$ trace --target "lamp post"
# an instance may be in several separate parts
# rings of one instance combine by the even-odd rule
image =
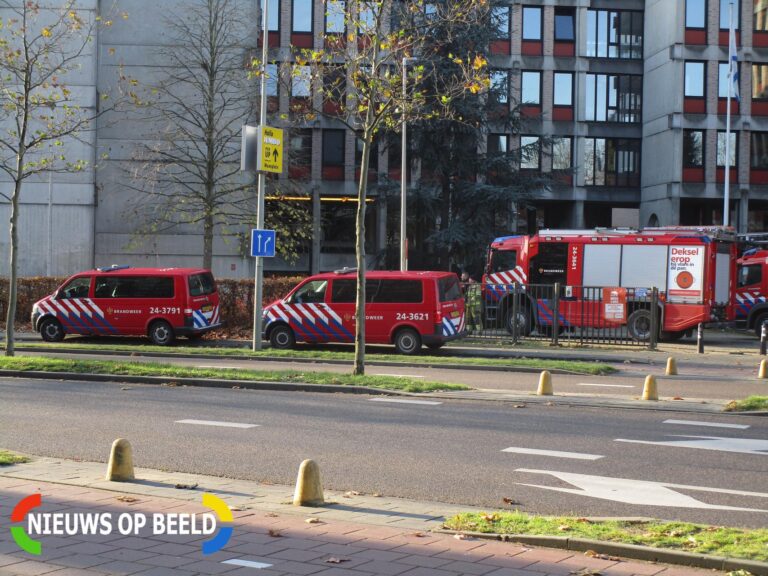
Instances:
[[[407,66],[418,59],[414,57],[404,57],[402,60],[402,102],[401,107],[402,119],[401,166],[401,215],[400,238],[400,271],[408,271],[408,250],[406,233],[407,211],[407,197],[406,193],[407,183],[407,123],[405,109],[407,82]]]

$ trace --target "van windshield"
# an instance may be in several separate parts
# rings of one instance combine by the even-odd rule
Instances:
[[[215,282],[211,273],[202,273],[191,275],[188,280],[190,295],[194,297],[197,296],[209,295],[216,292]]]
[[[440,302],[447,302],[461,299],[462,295],[460,285],[457,277],[454,275],[439,279],[438,283],[439,285],[439,292]]]

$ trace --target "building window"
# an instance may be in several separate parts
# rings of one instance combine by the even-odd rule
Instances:
[[[768,132],[752,132],[750,136],[751,141],[750,152],[750,167],[753,169],[768,170]]]
[[[572,106],[573,102],[573,73],[568,72],[564,73],[560,72],[554,72],[554,85],[553,104],[556,106]]]
[[[730,12],[729,8],[731,1],[733,1],[733,19],[734,29],[737,30],[741,27],[739,26],[740,16],[740,1],[738,0],[720,0],[720,30],[729,30],[729,17]]]
[[[358,30],[360,34],[372,35],[376,33],[378,20],[377,15],[377,10],[380,10],[380,7],[370,4],[362,2],[358,4]]]
[[[540,170],[540,137],[536,136],[521,136],[520,161],[520,168],[524,170]]]
[[[704,29],[706,26],[706,0],[686,0],[685,15],[686,28],[693,29]]]
[[[522,71],[521,96],[521,103],[524,105],[534,105],[539,106],[541,103],[541,71]]]
[[[313,30],[312,24],[313,18],[312,8],[313,4],[312,0],[293,0],[292,21],[292,31],[295,33],[311,33]]]
[[[278,97],[278,76],[279,72],[277,64],[266,64],[266,93],[268,97]]]
[[[768,0],[754,0],[754,15],[753,22],[755,31],[768,32]]]
[[[688,97],[703,98],[705,95],[705,62],[696,62],[686,61],[685,66],[684,95]]]
[[[703,168],[704,164],[704,132],[699,130],[683,130],[683,165],[687,168]]]
[[[614,186],[618,187],[639,186],[640,180],[640,155],[641,141],[637,139],[621,139],[585,138],[585,184],[589,186]]]
[[[575,42],[575,9],[571,8],[555,7],[554,40],[557,42]]]
[[[727,98],[731,84],[729,77],[728,79],[729,71],[729,64],[726,62],[720,62],[718,65],[718,97],[723,99]],[[734,98],[733,90],[731,90],[731,97]]]
[[[727,132],[718,132],[717,137],[717,167],[725,167],[726,163],[726,140]],[[737,139],[737,132],[730,132],[730,142],[729,146],[730,150],[730,158],[729,167],[735,167],[737,163],[737,149],[736,145]]]
[[[328,34],[344,34],[346,30],[346,0],[328,0],[326,5],[325,24],[325,32]]]
[[[555,137],[552,141],[552,170],[566,170],[571,168],[572,164],[572,137],[568,136],[563,137]]]
[[[280,9],[280,0],[269,0],[268,11],[269,11],[268,18],[268,30],[271,32],[275,32],[279,31]],[[260,16],[259,29],[263,31],[263,21]],[[262,16],[263,14],[264,0],[261,0]]]
[[[491,28],[494,40],[510,40],[510,10],[509,6],[499,6],[493,8],[491,12]]]
[[[508,104],[509,100],[509,72],[506,70],[495,70],[490,72],[490,91],[491,101],[497,104]]]
[[[294,68],[291,80],[291,97],[310,97],[311,79],[311,72],[309,66],[294,65]]]
[[[587,74],[585,99],[586,103],[585,118],[588,121],[633,123],[641,121],[642,103],[642,76],[618,75]]]
[[[542,41],[542,9],[538,7],[523,6],[523,30],[522,39],[524,40],[537,41]]]
[[[611,58],[641,59],[643,55],[643,12],[627,11],[587,10],[587,57]]]
[[[311,175],[312,149],[312,129],[293,129],[291,133],[289,142],[290,146],[289,152],[290,156],[289,169],[289,177],[297,179],[309,179]]]
[[[752,99],[768,101],[768,64],[752,64]]]
[[[345,149],[345,130],[328,129],[323,131],[322,138],[322,178],[328,180],[344,180]]]
[[[492,133],[488,134],[487,143],[487,156],[506,155],[509,151],[509,134],[504,134]]]

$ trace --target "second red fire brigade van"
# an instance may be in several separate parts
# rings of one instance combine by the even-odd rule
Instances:
[[[463,336],[465,331],[465,317],[464,302],[458,277],[451,272],[428,272],[366,271],[366,344],[394,344],[397,351],[403,354],[417,354],[423,344],[432,349],[440,348],[446,342]],[[298,341],[313,343],[322,342],[353,342],[355,333],[355,306],[357,279],[354,269],[315,275],[304,280],[285,297],[269,305],[264,311],[264,333],[274,348],[291,348]]]
[[[131,268],[127,266],[113,266],[80,273],[71,277],[53,294],[34,303],[31,320],[33,326],[47,342],[61,341],[67,334],[96,335],[148,336],[153,343],[159,345],[171,344],[176,336],[197,337],[221,325],[219,313],[219,298],[215,282],[210,271],[203,269],[179,268]]]

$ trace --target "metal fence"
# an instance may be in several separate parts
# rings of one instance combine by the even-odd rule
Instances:
[[[590,287],[553,285],[486,284],[471,283],[463,285],[466,303],[468,338],[513,344],[525,340],[540,340],[556,345],[562,342],[581,345],[606,344],[655,348],[658,342],[660,315],[657,290],[649,288]]]

